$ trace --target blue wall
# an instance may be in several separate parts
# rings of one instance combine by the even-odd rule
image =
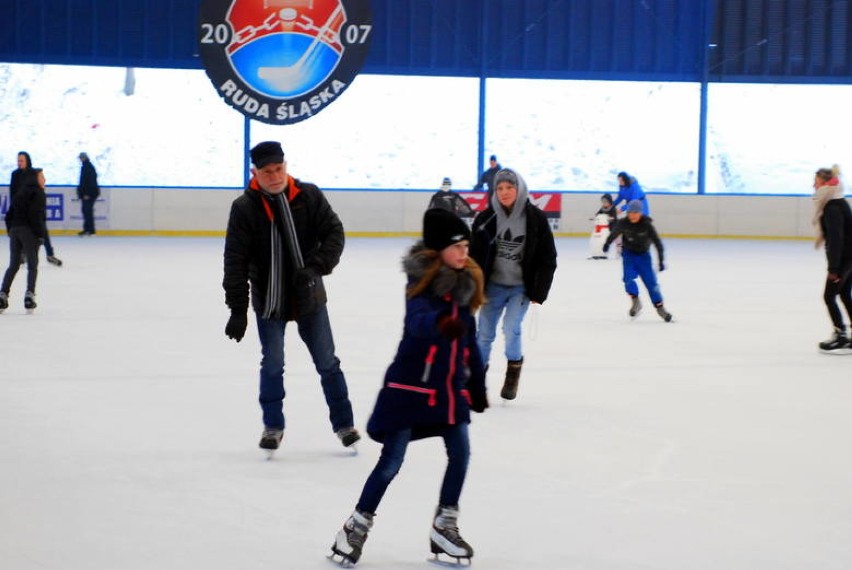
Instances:
[[[494,77],[623,79],[701,81],[852,83],[850,0],[371,0],[375,24],[372,49],[364,72],[382,74]],[[0,61],[12,62],[137,67],[201,68],[196,52],[198,0],[3,0],[4,17],[0,19]]]

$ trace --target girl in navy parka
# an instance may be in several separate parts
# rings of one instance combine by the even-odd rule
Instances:
[[[453,213],[442,209],[429,209],[424,216],[423,241],[414,245],[402,262],[408,278],[403,336],[396,355],[387,372],[366,430],[371,438],[384,444],[380,458],[365,484],[355,510],[338,533],[332,546],[332,557],[339,556],[343,563],[353,564],[358,561],[378,506],[388,486],[400,469],[409,442],[428,437],[442,437],[446,446],[448,462],[431,531],[431,550],[435,555],[446,554],[459,560],[472,558],[473,550],[460,536],[457,525],[459,499],[467,470],[470,451],[468,429],[470,410],[481,413],[488,407],[482,362],[476,342],[474,312],[484,301],[483,271],[468,255],[470,232],[466,224]]]

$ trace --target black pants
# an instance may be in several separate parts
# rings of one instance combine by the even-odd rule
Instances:
[[[824,300],[834,327],[839,330],[844,330],[843,317],[836,300],[838,296],[843,304],[852,325],[852,266],[845,266],[840,276],[840,281],[836,283],[826,280],[824,295]]]
[[[38,269],[38,252],[39,242],[31,228],[27,226],[14,226],[9,229],[10,253],[10,259],[9,266],[5,273],[0,290],[8,294],[12,283],[22,263],[22,254],[26,257],[27,267],[27,291],[35,292]]]
[[[81,208],[84,221],[83,226],[83,231],[85,232],[94,234],[95,232],[94,209],[96,198],[83,198],[81,201]]]

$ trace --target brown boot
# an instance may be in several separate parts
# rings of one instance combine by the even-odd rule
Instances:
[[[512,360],[508,361],[505,379],[501,392],[501,398],[508,400],[512,400],[516,398],[521,370],[523,362],[523,357],[519,360],[513,361]]]

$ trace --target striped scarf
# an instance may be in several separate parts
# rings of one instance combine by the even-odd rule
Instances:
[[[264,208],[270,221],[270,259],[266,298],[262,318],[267,319],[284,319],[286,315],[284,296],[286,279],[285,247],[285,239],[296,269],[301,269],[304,265],[298,241],[288,200],[285,196],[286,191],[275,195],[261,190],[264,202]],[[279,214],[286,237],[281,232],[269,203],[273,205]]]

